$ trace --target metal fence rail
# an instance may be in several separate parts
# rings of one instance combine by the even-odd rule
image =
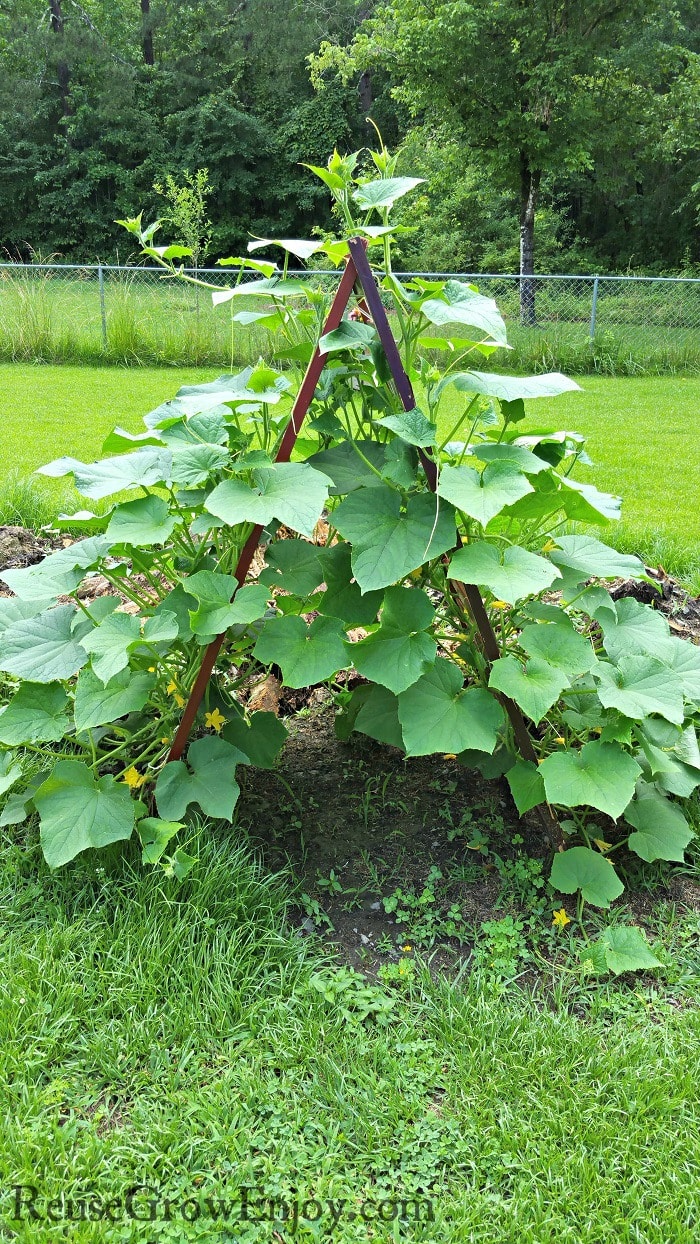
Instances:
[[[233,329],[225,307],[213,307],[208,291],[166,277],[160,269],[143,266],[1,263],[0,268],[0,353],[6,358],[100,355],[125,359],[143,357],[178,362],[227,361],[235,353],[237,362],[250,360],[264,350],[268,336],[262,331]],[[496,299],[515,345],[534,338],[565,347],[612,341],[631,351],[648,351],[651,343],[691,349],[700,357],[700,279],[622,276],[539,275],[531,278],[491,273],[402,273],[401,277],[454,278],[476,284],[481,292]],[[224,288],[232,283],[231,269],[200,269],[198,275]],[[338,281],[338,271],[290,270],[289,276]],[[530,295],[525,305],[521,289],[527,280]]]

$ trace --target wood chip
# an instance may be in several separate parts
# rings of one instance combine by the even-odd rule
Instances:
[[[281,690],[280,682],[274,675],[270,674],[254,687],[249,699],[247,707],[249,712],[264,711],[271,712],[278,716]]]

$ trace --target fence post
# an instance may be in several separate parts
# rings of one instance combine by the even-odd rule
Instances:
[[[592,305],[590,322],[589,335],[590,341],[594,340],[596,329],[596,324],[597,308],[599,285],[599,278],[597,275],[594,279],[593,288]]]
[[[100,304],[102,341],[103,349],[107,350],[108,345],[106,313],[104,275],[103,268],[101,264],[98,265],[98,279]]]

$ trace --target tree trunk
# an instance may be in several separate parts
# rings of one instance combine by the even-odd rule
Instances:
[[[150,0],[140,0],[140,5],[142,16],[142,32],[141,39],[143,60],[146,65],[151,66],[155,65],[152,27],[150,13]]]
[[[56,65],[57,77],[61,101],[62,112],[64,118],[70,117],[73,111],[70,95],[70,70],[68,62],[60,55]],[[64,19],[61,6],[61,0],[49,0],[49,7],[51,18],[51,28],[59,38],[63,39],[65,31],[64,24]]]
[[[534,272],[534,236],[535,216],[541,179],[541,171],[531,169],[526,155],[521,154],[521,198],[520,221],[520,318],[523,325],[534,326],[536,322],[535,289]]]

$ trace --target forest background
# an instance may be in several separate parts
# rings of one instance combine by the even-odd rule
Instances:
[[[207,262],[241,251],[251,235],[301,237],[331,225],[326,188],[308,175],[301,162],[324,164],[332,149],[351,150],[374,137],[366,119],[371,115],[390,147],[403,146],[400,172],[426,178],[420,193],[406,202],[400,262],[404,269],[425,271],[621,273],[700,276],[700,2],[669,5],[650,0],[567,2],[544,0],[302,0],[0,0],[0,249],[8,259],[56,256],[67,262],[134,259],[115,220],[143,209],[147,218],[163,213],[164,203],[153,186],[206,167],[210,184]]]

